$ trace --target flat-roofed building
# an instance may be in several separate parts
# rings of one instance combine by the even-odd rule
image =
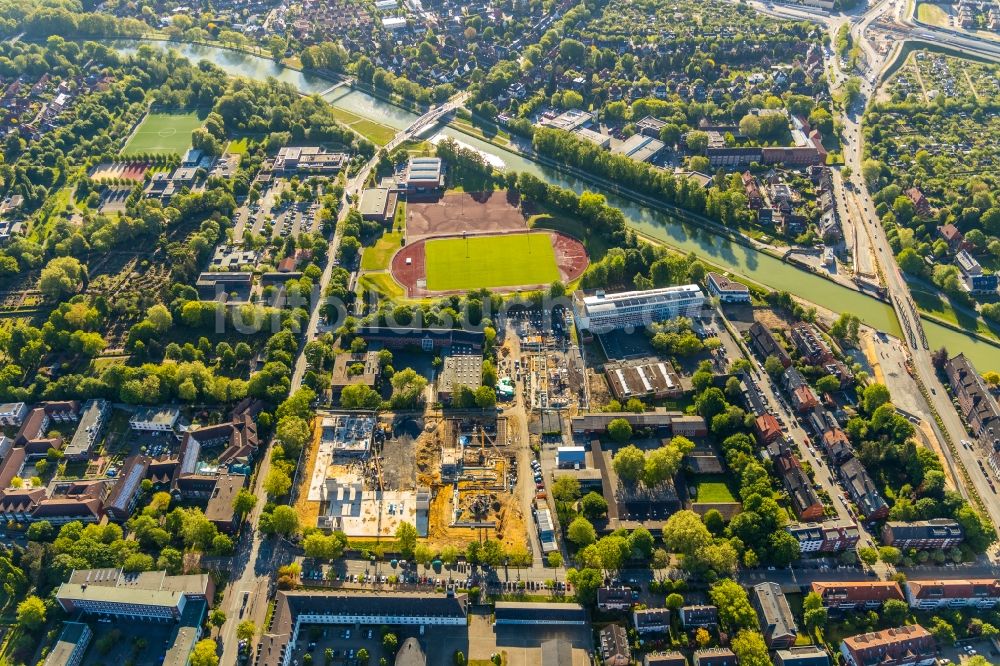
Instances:
[[[408,192],[417,193],[441,189],[444,185],[443,168],[442,159],[430,157],[413,157],[409,160],[404,179],[404,183]]]
[[[578,290],[574,295],[574,307],[578,328],[596,334],[600,334],[622,329],[643,327],[651,323],[683,316],[691,318],[699,317],[706,298],[698,285],[689,284],[648,290],[623,292],[608,294],[600,291],[590,297]]]
[[[459,354],[447,356],[444,361],[443,366],[438,382],[438,398],[443,402],[451,402],[461,387],[474,391],[482,386],[482,374],[483,356],[476,354]]]
[[[253,274],[248,271],[215,271],[200,273],[195,285],[200,300],[233,303],[244,303],[249,301],[253,283]]]
[[[707,434],[707,425],[703,417],[657,408],[657,409],[640,413],[630,412],[598,412],[582,414],[571,417],[571,429],[574,434],[589,434],[606,432],[609,422],[619,418],[626,420],[634,428],[647,428],[669,434],[699,437]]]
[[[603,134],[592,129],[586,128],[580,128],[575,131],[576,136],[595,144],[602,148],[606,149],[610,147],[611,139],[610,135]]]
[[[994,578],[983,579],[939,580],[910,580],[903,583],[907,601],[911,608],[926,610],[961,607],[986,608],[996,607],[1000,601],[1000,581]]]
[[[397,205],[397,194],[387,188],[366,188],[362,193],[358,207],[363,219],[384,223],[393,220]]]
[[[706,277],[706,282],[710,295],[718,297],[721,302],[726,303],[749,303],[751,300],[749,288],[745,284],[741,283],[721,274],[713,272],[709,272]]]
[[[668,125],[666,121],[651,116],[647,116],[636,122],[636,130],[638,133],[648,137],[659,138],[662,129]]]
[[[929,666],[937,661],[937,647],[933,636],[919,624],[915,624],[897,628],[863,634],[846,638],[841,642],[841,653],[848,666]]]
[[[276,596],[274,609],[270,625],[264,632],[260,641],[256,666],[289,666],[293,663],[294,647],[300,637],[300,631],[304,625],[330,625],[353,626],[357,624],[420,627],[446,626],[465,627],[467,623],[467,599],[464,595],[452,596],[401,593],[383,594],[372,592],[353,594],[341,592],[294,591],[279,591]]]
[[[105,425],[111,410],[109,402],[103,399],[91,399],[84,404],[78,426],[71,440],[62,452],[67,461],[75,461],[86,460],[89,456],[94,445],[103,434]]]
[[[136,454],[126,459],[119,471],[115,485],[105,503],[105,509],[111,519],[123,522],[129,518],[136,505],[141,489],[141,483],[145,478],[151,459],[150,457],[142,454]]]
[[[910,522],[890,521],[883,526],[882,537],[884,543],[902,549],[914,548],[923,550],[940,548],[944,549],[959,545],[963,540],[963,531],[960,524],[953,520],[941,518],[931,520]]]
[[[616,147],[611,148],[611,153],[622,155],[639,162],[648,162],[655,158],[665,148],[665,144],[657,138],[653,138],[642,134],[635,134]]]
[[[861,537],[857,526],[852,523],[844,521],[843,522],[809,523],[794,523],[786,526],[785,530],[800,543],[800,553],[812,553],[816,552],[837,553],[854,548]]]
[[[143,621],[167,622],[179,620],[189,600],[199,600],[211,603],[214,596],[214,584],[209,574],[170,576],[164,570],[136,573],[126,573],[120,569],[92,569],[88,570],[74,570],[68,582],[61,584],[55,598],[69,615],[78,612],[106,617],[117,617]]]
[[[541,603],[500,601],[496,603],[494,616],[496,625],[537,625],[560,626],[584,626],[588,624],[587,613],[583,606],[575,603]]]
[[[830,666],[830,658],[827,652],[818,646],[812,645],[806,646],[794,646],[786,649],[776,650],[774,657],[774,663],[778,666]]]
[[[28,406],[23,402],[17,402],[15,403],[5,403],[0,406],[0,425],[5,426],[12,426],[17,427],[21,426],[29,411]]]
[[[339,398],[344,388],[357,384],[363,384],[370,388],[374,388],[381,374],[381,367],[377,350],[357,353],[344,352],[337,355],[334,360],[334,365],[331,375],[331,387],[332,397]]]
[[[83,658],[93,634],[89,626],[85,623],[68,621],[63,623],[63,628],[58,640],[47,656],[44,665],[49,666],[77,666],[83,662]]]
[[[140,431],[157,432],[165,432],[172,431],[176,425],[180,415],[180,408],[168,406],[138,408],[130,419],[129,424],[132,429]]]
[[[752,601],[760,622],[761,630],[767,644],[771,649],[786,648],[794,645],[797,637],[797,628],[794,616],[786,598],[779,584],[771,582],[765,582],[754,586]]]
[[[305,147],[286,147],[280,148],[274,162],[273,171],[279,175],[289,175],[297,173],[337,173],[346,165],[349,156],[345,153],[331,153],[318,146],[307,146]]]
[[[680,396],[683,392],[680,379],[670,362],[653,357],[641,359],[609,362],[604,365],[604,372],[611,390],[618,400],[626,401],[631,397],[659,399]]]

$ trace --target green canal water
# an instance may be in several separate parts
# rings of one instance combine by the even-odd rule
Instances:
[[[685,252],[693,252],[725,270],[743,276],[772,289],[786,291],[835,312],[853,312],[868,324],[889,334],[900,335],[900,327],[890,306],[866,295],[795,267],[769,255],[724,238],[665,213],[642,206],[602,188],[539,164],[447,126],[442,132],[461,142],[498,158],[510,169],[530,173],[550,183],[579,192],[586,190],[603,193],[610,204],[622,209],[630,225],[639,232]],[[332,87],[330,81],[282,66],[271,60],[239,52],[208,46],[149,41],[144,43],[160,49],[172,48],[189,59],[210,61],[231,75],[257,79],[273,78],[291,85],[306,94],[322,93]],[[397,129],[404,129],[416,119],[416,115],[356,89],[340,88],[323,96],[334,106]],[[923,324],[931,348],[946,347],[950,353],[965,352],[981,371],[1000,368],[1000,348],[931,321],[924,319]],[[123,52],[134,52],[141,42],[132,41],[115,44]]]

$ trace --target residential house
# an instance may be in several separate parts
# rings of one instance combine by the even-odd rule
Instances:
[[[618,587],[602,587],[597,590],[597,605],[599,610],[604,611],[619,611],[631,609],[633,602],[633,597],[632,590],[627,587],[622,586]]]
[[[932,610],[940,608],[970,607],[979,609],[996,607],[1000,601],[1000,581],[993,578],[985,579],[937,580],[909,580],[903,584],[907,601],[911,608],[923,610]]]
[[[655,633],[664,633],[669,630],[670,622],[670,611],[663,608],[647,608],[649,609],[633,610],[633,623],[638,634]]]
[[[928,200],[921,190],[915,187],[910,187],[905,193],[912,203],[913,203],[916,214],[921,217],[926,217],[932,215],[932,210]]]
[[[960,250],[955,256],[955,262],[962,276],[965,287],[971,294],[995,294],[998,286],[998,276],[994,273],[984,273],[978,261],[966,250]]]
[[[782,480],[796,514],[800,520],[809,521],[822,519],[825,511],[823,504],[799,460],[794,454],[786,441],[778,439],[769,448],[775,471]]]
[[[804,376],[793,366],[787,368],[782,376],[783,385],[790,397],[793,407],[799,412],[805,412],[816,408],[819,404],[818,398],[813,390],[809,385]]]
[[[162,406],[160,407],[144,407],[136,410],[129,422],[131,428],[138,431],[149,432],[172,432],[180,416],[180,411],[178,407]]]
[[[838,468],[838,472],[841,482],[846,489],[850,497],[866,520],[882,520],[888,517],[889,507],[879,492],[874,482],[868,474],[864,467],[856,457],[852,457]]]
[[[701,627],[715,627],[718,623],[718,608],[713,605],[691,605],[680,608],[680,618],[682,627],[686,628]]]
[[[643,662],[643,666],[688,666],[688,660],[682,653],[675,651],[670,652],[648,653],[644,656]]]
[[[600,629],[598,635],[599,647],[603,663],[607,666],[629,666],[631,662],[631,653],[627,633],[624,627],[619,624],[610,624]]]
[[[801,553],[838,553],[855,548],[860,538],[859,528],[851,522],[826,522],[824,523],[795,523],[785,526],[786,531],[799,541]]]
[[[0,405],[0,426],[10,427],[13,426],[20,427],[29,411],[27,405],[23,402],[7,403]]]
[[[959,523],[953,520],[941,518],[931,520],[907,522],[889,521],[882,528],[882,539],[884,543],[904,550],[912,548],[920,550],[937,549],[944,549],[959,545],[963,540],[963,531]]]
[[[959,404],[960,412],[967,422],[972,433],[990,450],[996,450],[1000,444],[1000,408],[983,380],[967,357],[960,353],[945,363],[945,371],[952,391]]]
[[[811,591],[819,595],[823,602],[824,607],[842,612],[850,612],[879,609],[887,601],[892,599],[901,601],[905,600],[903,593],[898,583],[894,581],[839,581],[835,582],[812,582]]]
[[[943,240],[945,240],[952,252],[957,252],[963,249],[971,249],[971,245],[966,242],[964,236],[953,223],[949,223],[936,228],[938,233]]]
[[[759,444],[764,445],[777,440],[782,434],[782,429],[775,416],[766,412],[755,418],[754,429]]]
[[[802,357],[809,365],[820,366],[835,360],[830,349],[820,336],[817,330],[810,324],[801,321],[791,327],[791,338]]]
[[[737,666],[738,660],[734,652],[727,648],[707,648],[694,651],[693,662],[694,666]]]
[[[780,585],[772,582],[767,582],[754,585],[753,590],[752,603],[757,613],[762,633],[769,648],[773,649],[786,648],[794,645],[797,637],[797,628],[794,616]]]
[[[751,326],[749,330],[750,342],[758,354],[762,361],[771,356],[775,356],[782,364],[783,368],[788,368],[791,364],[791,359],[784,347],[777,341],[769,329],[759,321],[755,321]]]
[[[841,653],[848,666],[929,666],[937,662],[937,647],[933,636],[919,624],[915,624],[846,638],[841,645]]]

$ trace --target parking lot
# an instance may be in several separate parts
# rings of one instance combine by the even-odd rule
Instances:
[[[302,628],[293,653],[292,664],[303,664],[305,654],[312,654],[312,664],[324,664],[328,649],[334,665],[359,666],[364,663],[375,664],[384,656],[390,664],[394,659],[393,653],[383,647],[383,632],[385,627],[364,625],[340,626],[309,625]],[[416,637],[420,643],[429,664],[452,664],[455,651],[460,650],[468,656],[468,635],[465,627],[427,627],[421,636],[419,627],[389,627],[390,631],[397,636],[397,645],[401,645],[408,637]],[[367,650],[369,661],[365,662],[357,656],[361,650]]]

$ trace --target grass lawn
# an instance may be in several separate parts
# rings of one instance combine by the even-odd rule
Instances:
[[[246,154],[248,150],[248,139],[246,138],[235,140],[231,140],[228,144],[224,152],[242,155]]]
[[[727,503],[737,501],[727,485],[725,476],[720,474],[718,475],[701,475],[697,476],[695,481],[696,491],[696,501],[700,503]]]
[[[577,239],[583,243],[591,262],[600,261],[608,251],[607,241],[598,234],[591,235],[589,230],[581,220],[556,214],[542,213],[529,217],[528,224],[530,228],[548,229],[560,232]]]
[[[427,288],[434,291],[467,290],[482,288],[545,284],[560,279],[549,234],[510,234],[502,236],[478,236],[465,239],[459,238],[434,239],[426,242],[426,258]]]
[[[361,261],[361,268],[366,271],[376,271],[388,269],[392,255],[401,247],[402,233],[386,232],[378,240],[373,246],[364,248]]]
[[[385,273],[363,275],[359,281],[359,286],[369,291],[377,293],[386,298],[394,301],[406,299],[406,292],[389,274]]]
[[[919,309],[947,322],[960,327],[964,330],[973,331],[992,340],[1000,340],[1000,336],[980,317],[973,317],[970,312],[954,308],[951,303],[940,295],[927,290],[916,284],[911,279],[910,284],[913,299]]]
[[[919,21],[929,24],[945,27],[949,26],[948,13],[937,5],[924,2],[920,2],[917,6],[917,17]]]
[[[341,108],[332,107],[331,112],[338,121],[350,127],[363,136],[379,146],[386,145],[394,137],[397,132],[394,128],[373,121]]]
[[[185,113],[150,113],[143,120],[123,150],[123,155],[149,153],[181,155],[191,146],[191,133],[203,124],[196,111]]]

